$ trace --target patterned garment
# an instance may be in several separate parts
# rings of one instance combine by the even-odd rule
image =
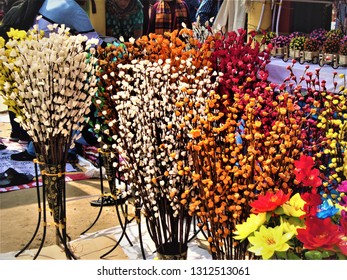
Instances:
[[[202,0],[196,14],[196,19],[197,21],[199,16],[199,20],[200,24],[204,25],[208,20],[209,22],[211,18],[215,18],[223,1],[224,0]],[[213,24],[208,24],[211,25]]]
[[[118,39],[122,36],[127,42],[131,37],[136,38],[142,36],[143,30],[143,23],[144,19],[143,6],[139,0],[131,0],[127,8],[125,9],[121,9],[114,0],[106,0],[106,35],[114,37]]]
[[[195,22],[196,20],[195,16],[200,4],[200,0],[185,0],[186,3],[189,9],[190,18],[191,22]]]
[[[176,29],[182,29],[182,23],[186,23],[189,21],[189,17],[186,4],[181,0],[176,0],[174,4],[174,14],[171,10],[170,3],[162,0],[158,4],[156,9],[155,28],[155,34],[164,34],[164,32],[170,32]]]

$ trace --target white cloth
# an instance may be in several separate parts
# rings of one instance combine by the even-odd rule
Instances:
[[[224,0],[216,17],[213,26],[213,30],[222,30],[226,32],[237,31],[237,29],[245,27],[246,11],[246,4],[247,0]]]
[[[346,87],[344,78],[340,78],[339,75],[343,74],[347,76],[347,67],[338,67],[337,69],[333,69],[330,65],[325,65],[321,68],[318,64],[314,64],[308,63],[300,64],[297,62],[292,69],[294,74],[297,77],[298,81],[303,74],[304,74],[305,70],[309,72],[313,72],[313,78],[316,78],[315,71],[316,73],[316,69],[320,69],[319,74],[319,78],[320,82],[324,80],[326,81],[326,87],[328,91],[334,92],[334,82],[336,82],[336,88],[338,92],[341,87]],[[289,77],[290,73],[287,67],[292,65],[291,60],[285,62],[281,59],[275,58],[271,58],[271,61],[266,67],[269,73],[268,81],[278,84],[282,84],[285,79]],[[307,87],[306,83],[302,82],[301,84],[303,88]],[[338,73],[337,74],[334,79],[334,72]],[[310,68],[306,70],[307,65]]]

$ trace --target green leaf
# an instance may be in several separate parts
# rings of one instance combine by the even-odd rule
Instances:
[[[275,252],[277,259],[283,259],[283,260],[287,259],[287,252],[285,251],[283,252],[277,251]]]
[[[288,255],[287,253],[288,258],[286,259],[291,260],[301,260],[301,258],[293,252],[292,251],[288,251]]]
[[[275,214],[279,215],[283,215],[284,213],[283,208],[281,207],[277,207],[274,212]]]
[[[340,253],[336,253],[338,260],[347,260],[347,256],[343,255],[345,254]]]
[[[314,251],[309,251],[305,253],[305,258],[309,260],[322,260],[322,255],[320,251],[312,250]]]
[[[321,253],[323,260],[324,258],[328,258],[334,254],[334,253],[328,251],[325,251],[321,252]]]
[[[266,222],[270,222],[269,221],[272,216],[272,212],[266,212]]]

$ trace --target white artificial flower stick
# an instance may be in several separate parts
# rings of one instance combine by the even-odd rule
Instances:
[[[96,81],[97,59],[92,55],[88,53],[90,47],[94,44],[96,40],[87,41],[87,37],[80,35],[73,36],[68,34],[68,29],[53,27],[48,37],[40,37],[33,31],[28,31],[26,39],[18,41],[12,38],[5,47],[12,49],[8,57],[1,55],[0,60],[12,73],[12,77],[15,82],[16,92],[8,94],[16,105],[21,114],[17,119],[40,149],[39,153],[46,156],[48,161],[55,161],[50,156],[53,150],[57,153],[53,156],[60,162],[64,162],[68,150],[77,136],[77,132],[82,129],[85,117],[89,112],[92,97],[96,91]],[[5,90],[12,91],[12,84],[8,86],[4,85]],[[6,53],[2,48],[0,54]]]

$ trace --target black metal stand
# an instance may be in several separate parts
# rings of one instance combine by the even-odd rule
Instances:
[[[135,214],[136,220],[138,227],[139,237],[141,250],[142,256],[144,260],[146,259],[146,255],[144,249],[142,236],[141,221],[141,205],[137,205],[139,206],[136,206]]]
[[[129,237],[126,232],[128,224],[130,224],[135,218],[137,222],[140,218],[140,210],[139,212],[135,205],[135,216],[129,219],[129,215],[128,206],[126,202],[124,204],[119,202],[120,199],[117,194],[115,190],[115,181],[120,179],[116,177],[117,171],[109,162],[104,161],[103,155],[108,154],[108,152],[104,152],[99,149],[99,158],[100,166],[99,170],[100,178],[100,185],[101,199],[100,208],[96,218],[90,226],[80,234],[84,234],[90,230],[97,222],[101,215],[103,208],[103,199],[102,199],[105,195],[104,189],[103,178],[102,166],[106,166],[106,171],[108,178],[109,187],[111,191],[111,197],[113,197],[115,201],[115,207],[117,215],[118,220],[122,231],[120,237],[116,243],[109,251],[104,254],[99,257],[104,258],[108,255],[118,247],[124,236],[132,247],[133,245]],[[142,254],[145,260],[144,248],[143,247],[140,224],[139,226],[140,243]]]
[[[41,224],[41,219],[43,222],[43,230],[42,237],[39,248],[38,248],[33,260],[37,259],[44,245],[47,231],[47,226],[46,203],[46,190],[45,181],[43,178],[42,190],[42,204],[43,208],[41,210],[41,199],[39,185],[38,164],[43,164],[36,159],[34,160],[35,168],[35,175],[37,196],[38,210],[38,219],[36,228],[30,240],[19,252],[15,254],[15,258],[19,256],[31,245],[37,234]],[[60,189],[61,193],[58,193],[59,201],[62,201],[61,210],[59,214],[61,218],[62,223],[59,225],[56,225],[56,231],[57,237],[64,249],[67,259],[76,259],[76,258],[69,248],[67,242],[68,236],[66,230],[66,202],[65,179],[63,185]],[[41,175],[43,177],[46,175]],[[61,228],[59,230],[58,226]]]
[[[41,205],[40,192],[39,188],[38,171],[37,163],[38,162],[34,161],[35,170],[36,188],[37,199],[38,207],[38,218],[37,225],[32,237],[26,245],[16,254],[15,253],[15,257],[18,257],[20,255],[28,248],[35,238],[38,232],[41,222],[42,212]],[[45,238],[46,230],[45,226],[43,229],[43,237],[39,248],[38,249],[37,253],[34,258],[35,259],[40,252],[42,248],[43,245],[42,242]],[[44,221],[46,221],[45,208],[45,204],[43,205],[44,209],[43,211],[44,215]],[[43,187],[43,191],[44,193],[44,189]]]
[[[99,161],[100,169],[99,167],[100,184],[100,188],[101,196],[105,195],[104,194],[103,176],[102,169],[102,158],[100,152],[99,155]],[[103,199],[101,199],[101,203],[98,214],[97,215],[95,219],[91,225],[85,230],[80,234],[82,235],[89,231],[96,223],[101,215],[103,208]]]
[[[200,231],[202,234],[206,239],[207,241],[208,237],[207,238],[206,234],[202,229],[202,227],[198,227],[198,230],[197,228],[197,224],[196,224],[198,219],[195,215],[191,218],[193,218],[193,228],[194,226],[193,235],[188,239],[188,243],[192,241],[199,233]]]
[[[206,239],[207,240],[208,238],[205,233],[202,229],[202,227],[198,227],[197,229],[197,222],[198,218],[194,215],[193,217],[192,215],[192,223],[194,228],[193,231],[193,232],[189,239],[188,237],[187,243],[191,242],[199,233],[200,231]],[[152,240],[154,239],[153,235],[151,234],[150,227],[148,221],[149,220],[146,220],[146,224],[148,231],[149,234]],[[155,253],[158,251],[156,250],[152,252]]]

